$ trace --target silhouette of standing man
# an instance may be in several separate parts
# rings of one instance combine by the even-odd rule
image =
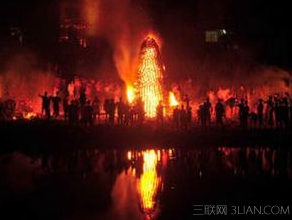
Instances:
[[[44,111],[45,113],[46,118],[48,118],[49,120],[50,116],[50,98],[49,98],[47,93],[45,90],[44,95],[39,95],[42,99],[42,115]]]

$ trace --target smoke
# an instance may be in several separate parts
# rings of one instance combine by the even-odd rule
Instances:
[[[148,20],[145,12],[140,5],[141,1],[121,0],[84,0],[83,11],[83,15],[89,25],[90,23],[90,28],[89,32],[91,36],[100,36],[106,38],[113,50],[113,58],[120,77],[127,84],[131,84],[135,81],[137,69],[137,61],[141,43],[146,34],[151,28],[149,20]]]
[[[244,63],[237,65],[234,71],[229,70],[225,71],[225,75],[221,73],[222,69],[209,65],[205,70],[203,67],[197,68],[193,77],[183,78],[175,80],[171,87],[175,94],[180,94],[180,100],[182,100],[184,95],[188,95],[191,101],[191,105],[193,106],[194,114],[200,104],[205,101],[206,97],[209,97],[214,106],[218,98],[219,98],[225,101],[232,97],[247,99],[252,110],[256,109],[259,98],[267,100],[268,96],[273,95],[283,96],[286,92],[292,95],[291,82],[291,73],[282,69],[258,64],[252,67],[243,65]]]
[[[54,73],[48,70],[42,70],[38,66],[40,62],[32,53],[26,52],[26,53],[15,55],[6,65],[5,71],[2,72],[0,76],[0,99],[4,100],[7,99],[11,99],[15,100],[17,104],[21,103],[27,107],[27,108],[32,109],[39,111],[41,110],[41,100],[36,94],[42,94],[46,90],[49,94],[53,94],[57,81],[57,79]]]
[[[105,219],[130,219],[128,220],[137,219],[144,219],[144,218],[139,208],[139,199],[136,187],[137,187],[137,181],[134,175],[129,174],[132,172],[131,167],[128,171],[128,175],[125,170],[117,177],[113,187],[111,195],[112,197],[112,206],[107,215]]]
[[[198,24],[203,24],[205,17],[197,17],[194,25],[193,11],[186,10],[175,13],[168,13],[158,16],[161,20],[159,25],[164,47],[161,55],[166,67],[165,71],[167,87],[174,83],[173,91],[178,99],[182,100],[185,93],[190,99],[199,104],[211,92],[217,97],[229,97],[235,95],[239,97],[248,98],[254,102],[259,98],[266,98],[267,95],[276,93],[291,92],[291,74],[284,70],[259,64],[256,60],[258,53],[257,49],[246,49],[234,40],[225,45],[205,45],[203,28],[199,29]],[[95,45],[88,45],[89,52],[88,57],[82,57],[81,65],[86,62],[92,64],[96,70],[90,68],[76,71],[79,77],[82,73],[85,79],[92,73],[92,79],[98,71],[107,81],[101,84],[95,82],[86,87],[88,94],[95,90],[106,90],[104,96],[108,98],[112,96],[119,97],[123,90],[110,85],[113,80],[108,79],[114,78],[112,73],[118,71],[119,77],[128,85],[133,84],[136,80],[139,55],[141,44],[148,33],[153,31],[153,25],[147,15],[147,8],[142,0],[81,0],[83,7],[77,7],[81,12],[82,17],[89,26],[87,37],[96,41]],[[16,55],[6,63],[5,68],[0,70],[0,99],[13,98],[17,101],[26,100],[35,109],[40,109],[41,99],[36,95],[47,90],[51,96],[58,87],[59,82],[51,68],[40,68],[41,61],[28,51]],[[201,8],[201,15],[206,15]],[[91,46],[95,47],[97,51],[93,50]],[[66,18],[65,13],[61,18]],[[90,89],[93,85],[96,89]],[[207,6],[205,10],[210,10]],[[225,27],[223,23],[220,27]]]
[[[91,36],[92,36],[96,35],[98,30],[99,30],[99,19],[101,15],[100,4],[101,1],[99,0],[83,0],[83,7],[82,16],[84,20],[85,20],[90,27],[88,31],[88,35]]]

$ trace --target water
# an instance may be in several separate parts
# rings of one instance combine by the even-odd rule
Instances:
[[[252,205],[261,205],[274,204],[290,205],[286,202],[291,201],[292,159],[291,150],[287,148],[257,147],[238,147],[230,148],[224,147],[184,149],[172,148],[157,149],[151,146],[146,150],[105,150],[54,152],[41,155],[16,152],[0,156],[0,213],[8,214],[12,217],[38,219],[122,219],[194,219],[193,212],[193,205],[203,205],[216,204],[237,205],[241,204]]]

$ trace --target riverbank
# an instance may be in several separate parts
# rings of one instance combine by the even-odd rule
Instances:
[[[28,120],[24,121],[5,121],[0,123],[0,127],[1,139],[0,138],[1,151],[27,150],[58,149],[81,149],[104,148],[111,148],[120,149],[127,148],[164,147],[186,147],[217,146],[250,146],[254,145],[261,146],[289,146],[292,142],[291,135],[292,131],[283,130],[269,129],[243,130],[237,127],[229,127],[224,130],[214,127],[205,130],[198,126],[186,131],[181,131],[173,129],[168,126],[161,128],[156,128],[150,125],[137,126],[131,127],[121,126],[95,125],[91,127],[75,126],[70,126],[62,121]]]

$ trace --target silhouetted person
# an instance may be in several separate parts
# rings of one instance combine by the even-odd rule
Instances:
[[[68,118],[68,109],[69,105],[68,100],[68,94],[65,94],[65,95],[62,102],[63,106],[64,118],[66,121]]]
[[[186,118],[187,122],[187,127],[188,129],[191,125],[192,121],[192,109],[189,105],[189,103],[186,110],[187,117],[186,115],[187,119]]]
[[[278,129],[281,125],[281,107],[279,98],[276,95],[274,98],[274,107],[275,111],[274,109],[275,117],[276,127],[278,127]]]
[[[181,106],[180,115],[180,125],[182,129],[186,129],[187,127],[187,116],[186,111],[184,105]]]
[[[156,115],[157,123],[158,125],[162,125],[163,123],[163,117],[164,119],[163,112],[163,105],[161,100],[156,108]]]
[[[244,122],[244,116],[245,106],[244,101],[245,100],[241,99],[239,104],[238,105],[239,110],[238,113],[240,124],[240,125],[243,129],[245,127]]]
[[[131,106],[127,103],[126,103],[123,108],[124,108],[123,112],[124,111],[123,115],[124,113],[124,118],[122,122],[124,124],[128,126],[131,121]]]
[[[80,107],[83,108],[84,105],[85,107],[86,101],[86,96],[85,89],[82,89],[80,93],[79,102],[80,103]]]
[[[198,118],[200,123],[203,129],[204,128],[206,127],[206,117],[204,107],[204,103],[200,105],[198,111]]]
[[[274,103],[272,97],[273,96],[269,96],[268,100],[267,101],[267,107],[266,114],[268,125],[271,127],[273,127],[274,123],[273,117],[274,111]]]
[[[137,109],[138,123],[140,125],[142,125],[143,121],[144,123],[145,116],[144,103],[140,97],[137,101],[136,108]]]
[[[179,113],[180,115],[179,110],[177,105],[173,111],[173,125],[177,130],[179,127]]]
[[[219,126],[223,127],[223,119],[225,115],[225,109],[223,104],[221,100],[222,99],[218,99],[218,101],[215,107],[216,121],[217,126]]]
[[[124,106],[124,121],[121,123],[124,123],[126,125],[133,125],[134,121],[134,115],[135,113],[133,107],[131,107],[129,103],[126,103]]]
[[[184,96],[184,100],[186,103],[186,109],[188,110],[190,106],[189,102],[190,104],[190,101],[188,95],[186,95]]]
[[[258,117],[257,113],[253,112],[251,112],[250,115],[251,122],[251,126],[254,130],[255,129],[257,125]]]
[[[119,102],[115,105],[117,105],[118,121],[118,124],[123,124],[125,112],[125,105],[122,99],[122,97],[120,97]]]
[[[69,105],[68,112],[69,123],[72,125],[74,125],[78,124],[79,118],[79,108],[76,100],[72,100],[71,104]]]
[[[130,122],[132,126],[134,124],[135,116],[135,111],[134,107],[129,105],[130,107]]]
[[[288,99],[287,97],[283,97],[281,101],[281,121],[282,127],[283,125],[286,129],[289,125],[289,104]]]
[[[100,101],[98,97],[96,95],[95,97],[92,104],[93,110],[93,116],[94,120],[97,118],[99,122],[100,118]]]
[[[243,128],[246,129],[248,128],[248,124],[249,112],[250,109],[248,105],[248,101],[245,101],[244,105],[242,118],[243,120]]]
[[[105,118],[107,124],[109,119],[110,105],[110,100],[109,99],[105,99],[103,109],[104,107],[105,114]]]
[[[115,99],[111,99],[109,102],[109,121],[110,125],[112,125],[113,127],[114,123],[115,111],[116,106],[114,100]]]
[[[86,105],[84,107],[84,122],[86,126],[88,125],[92,126],[93,124],[93,109],[91,105],[89,99],[86,103]]]
[[[48,96],[47,92],[44,92],[44,95],[39,95],[42,99],[42,115],[44,111],[46,116],[48,118],[50,118],[50,98]]]
[[[211,116],[212,106],[210,102],[210,100],[208,97],[204,103],[204,113],[206,117],[206,124],[209,125],[210,125],[211,121]]]
[[[59,116],[59,110],[60,112],[59,108],[60,102],[61,100],[59,96],[59,92],[56,92],[56,94],[53,98],[52,96],[53,110],[53,116],[56,118],[60,117]]]
[[[261,128],[263,127],[264,117],[263,113],[264,114],[263,110],[264,112],[264,104],[262,99],[259,99],[258,105],[257,108],[257,114],[259,126]]]

